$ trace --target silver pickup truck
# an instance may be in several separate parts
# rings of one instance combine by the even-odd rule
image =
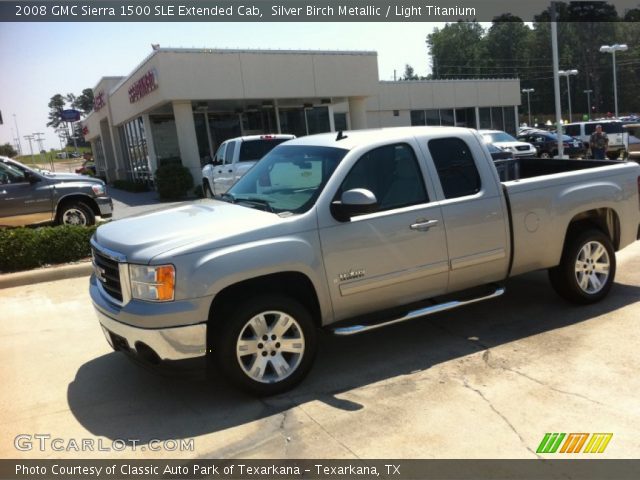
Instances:
[[[261,396],[288,390],[303,379],[311,367],[316,350],[316,330],[321,327],[339,335],[350,335],[502,295],[508,277],[535,270],[548,269],[552,287],[567,300],[579,303],[593,303],[608,295],[616,270],[615,252],[635,241],[640,233],[640,166],[634,162],[519,159],[495,166],[481,136],[475,130],[444,127],[413,127],[323,134],[296,139],[276,147],[219,199],[201,201],[166,211],[117,221],[100,227],[92,240],[95,273],[90,280],[90,294],[108,342],[115,348],[150,363],[206,356],[234,385]]]

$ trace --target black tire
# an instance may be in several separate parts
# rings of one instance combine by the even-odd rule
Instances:
[[[93,211],[89,206],[82,202],[76,201],[78,202],[69,202],[62,205],[59,209],[56,221],[57,224],[62,225],[69,225],[90,226],[95,224],[95,215]]]
[[[609,237],[599,230],[595,229],[590,229],[570,233],[566,241],[560,264],[556,267],[549,269],[549,278],[552,286],[559,295],[570,302],[578,304],[589,304],[597,302],[606,297],[612,286],[616,271],[616,261],[614,248]],[[584,255],[589,244],[592,249],[599,245],[605,249],[598,258],[594,259]],[[608,275],[597,271],[604,268],[605,263],[608,263]],[[595,258],[597,251],[593,249]]]
[[[267,396],[285,392],[301,382],[308,373],[314,361],[317,347],[316,328],[309,312],[299,302],[289,297],[280,295],[256,296],[240,302],[237,307],[228,308],[219,318],[209,319],[208,334],[210,354],[220,372],[236,387],[256,396]],[[263,313],[267,328],[272,329],[281,320],[286,328],[280,332],[279,336],[274,336],[274,330],[269,330],[269,335],[259,337],[250,323]],[[301,353],[285,352],[284,341],[299,348],[302,344]],[[238,351],[248,345],[256,350],[256,354],[248,353],[243,356]],[[276,368],[278,363],[283,369],[282,358],[291,371],[278,372]],[[262,375],[254,373],[261,371],[257,364],[265,365]],[[283,341],[282,346],[277,340]]]
[[[539,158],[547,159],[551,158],[551,154],[549,152],[545,151],[543,151],[542,153],[541,151]]]
[[[204,197],[210,199],[214,197],[214,196],[208,181],[204,179],[203,184],[203,189]]]

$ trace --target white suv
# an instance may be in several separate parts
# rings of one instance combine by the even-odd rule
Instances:
[[[566,135],[578,138],[584,143],[586,148],[589,149],[590,137],[595,130],[597,125],[601,125],[603,132],[607,134],[609,142],[607,150],[607,155],[610,159],[621,158],[625,151],[625,141],[626,133],[622,125],[629,122],[624,122],[617,120],[591,120],[593,121],[571,123],[564,126],[563,130]]]
[[[535,147],[529,143],[519,141],[504,131],[492,130],[479,130],[479,132],[483,137],[487,143],[490,143],[503,150],[512,153],[516,158],[531,157],[537,157],[537,151]]]

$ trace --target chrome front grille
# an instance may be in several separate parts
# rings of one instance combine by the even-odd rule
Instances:
[[[92,248],[93,262],[96,275],[97,278],[104,290],[113,298],[121,302],[123,301],[122,286],[122,282],[120,276],[120,272],[119,263],[101,252],[95,248]]]

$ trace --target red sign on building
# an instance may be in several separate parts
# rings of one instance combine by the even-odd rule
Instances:
[[[157,73],[155,68],[150,70],[142,77],[133,83],[133,84],[128,91],[130,103],[134,103],[148,94],[158,88]]]
[[[103,108],[106,104],[105,94],[104,91],[100,91],[97,95],[94,96],[94,111],[96,112]]]

